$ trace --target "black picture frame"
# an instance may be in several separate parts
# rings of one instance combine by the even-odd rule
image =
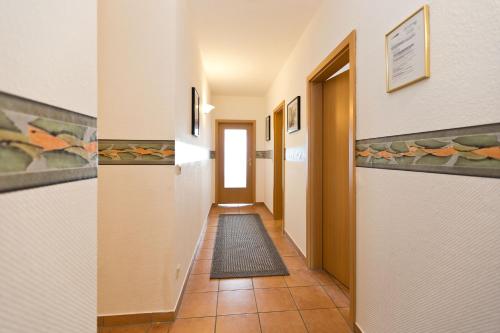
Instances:
[[[300,124],[301,116],[300,118],[301,105],[300,100],[301,100],[300,96],[297,96],[297,97],[287,104],[287,131],[288,133],[292,133],[296,132],[300,130]]]
[[[266,118],[265,123],[266,124],[265,131],[265,139],[266,141],[270,141],[271,139],[271,117],[269,114]]]
[[[192,87],[192,111],[191,134],[196,137],[198,137],[200,133],[199,127],[200,123],[200,98],[198,93],[195,87]]]

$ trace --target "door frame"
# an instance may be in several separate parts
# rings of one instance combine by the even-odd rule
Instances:
[[[284,147],[285,149],[285,102],[284,100],[272,111],[273,117],[273,135],[274,133],[273,142],[273,214],[276,220],[275,213],[278,201],[281,201],[280,214],[279,218],[283,221],[282,226],[284,232],[284,200],[285,192],[284,190],[285,184],[284,180],[285,174]],[[279,153],[276,148],[277,144],[276,143],[276,120],[278,112],[281,112],[282,117],[281,128],[281,150]],[[277,186],[276,177],[279,172],[281,172],[281,194]],[[280,161],[279,167],[276,162],[276,161]],[[280,167],[281,170],[277,169]]]
[[[356,121],[355,117],[356,103],[356,31],[354,30],[315,68],[307,78],[307,116],[309,129],[308,134],[308,155],[306,201],[306,219],[307,263],[310,268],[315,269],[322,268],[322,223],[322,205],[322,188],[323,136],[323,83],[347,63],[350,65],[349,76],[349,153],[348,159],[350,165],[348,178],[349,182],[348,195],[349,226],[350,280],[350,300],[349,323],[354,326],[356,315],[356,204],[355,161],[355,129]]]
[[[256,143],[256,120],[236,120],[220,119],[216,119],[215,122],[215,199],[216,203],[219,203],[220,199],[219,187],[221,180],[219,176],[219,170],[222,162],[220,156],[223,155],[219,153],[219,128],[220,124],[247,124],[251,125],[251,131],[250,135],[251,145],[252,148],[250,152],[251,159],[252,163],[251,168],[252,178],[251,187],[252,199],[252,203],[255,203],[256,199],[256,149],[255,151]]]

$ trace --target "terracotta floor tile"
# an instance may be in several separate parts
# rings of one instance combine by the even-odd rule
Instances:
[[[294,287],[289,289],[295,302],[299,310],[311,309],[332,308],[336,307],[330,298],[321,286],[311,286],[307,287]]]
[[[200,292],[218,291],[218,285],[219,281],[216,279],[210,279],[210,274],[199,274],[195,275],[190,275],[187,283],[186,290],[187,293]]]
[[[282,237],[277,238],[273,239],[273,241],[276,246],[285,245],[292,245],[292,244],[283,234]]]
[[[288,288],[268,288],[266,289],[256,289],[254,290],[257,303],[258,311],[261,312],[284,311],[289,310],[295,310],[297,309]]]
[[[351,331],[344,320],[339,312],[335,309],[318,309],[314,310],[301,310],[302,317],[305,323],[309,333],[350,333]]]
[[[292,249],[293,250],[295,251],[295,255],[293,256],[298,256],[298,254],[295,250],[295,249],[286,239],[282,238],[277,238],[273,239],[273,241],[274,244],[278,250],[289,250],[290,253]]]
[[[201,248],[200,250],[199,248],[196,258],[196,260],[211,260],[213,255],[213,249],[205,249]]]
[[[264,222],[271,221],[275,221],[274,216],[269,214],[262,214],[258,213],[260,216],[262,221]]]
[[[298,311],[287,311],[285,312],[281,312],[259,313],[260,320],[262,331],[262,333],[307,333],[306,328]]]
[[[276,226],[280,226],[280,228],[283,224],[282,225],[282,220],[263,220],[263,223],[265,227],[272,226],[272,227]]]
[[[209,292],[207,293],[188,293],[184,294],[177,318],[185,318],[214,316],[216,316],[217,298],[217,292]]]
[[[169,333],[172,324],[170,323],[153,323],[148,333]]]
[[[311,271],[312,274],[317,281],[322,285],[330,285],[335,283],[328,273],[325,272],[321,270],[314,270],[316,271]]]
[[[217,231],[217,226],[207,226],[206,231],[206,233],[216,233]]]
[[[103,327],[99,328],[99,333],[147,333],[149,329],[151,326],[151,324],[145,324],[141,325],[127,325],[123,326]]]
[[[326,292],[331,298],[336,305],[336,306],[340,308],[343,307],[349,307],[350,302],[349,299],[340,288],[336,285],[326,285],[328,286],[323,286],[323,287]]]
[[[242,214],[256,214],[256,213],[255,209],[251,208],[253,209],[240,208],[239,213]]]
[[[235,290],[233,291],[223,291],[219,292],[218,298],[217,311],[217,315],[241,314],[250,313],[256,313],[257,311],[253,290]]]
[[[216,323],[216,333],[261,333],[260,327],[259,318],[257,314],[244,314],[242,315],[218,316]]]
[[[319,283],[314,277],[310,270],[306,269],[304,270],[289,270],[290,275],[284,277],[285,279],[286,284],[290,287],[302,286],[306,286],[319,285]]]
[[[257,213],[255,214],[259,214],[260,217],[263,222],[264,223],[269,222],[273,222],[278,221],[280,220],[276,220],[273,215],[263,214],[265,215]]]
[[[206,274],[210,273],[212,262],[212,260],[196,260],[193,265],[193,267],[191,273],[191,274],[195,275],[196,274]]]
[[[209,239],[202,241],[201,246],[200,244],[200,249],[213,249],[215,244],[215,239]]]
[[[299,256],[299,255],[294,246],[289,244],[284,243],[282,244],[276,244],[276,247],[281,256],[285,257],[292,256]]]
[[[179,319],[175,320],[175,321],[172,325],[169,333],[213,333],[215,329],[215,317],[207,317],[205,318]]]
[[[225,207],[221,208],[223,209],[223,214],[237,214],[239,213],[239,209],[241,208],[238,207]]]
[[[288,268],[290,270],[307,269],[307,266],[305,262],[302,257],[284,257],[283,260],[286,265]]]
[[[237,278],[235,279],[220,279],[219,282],[219,290],[230,290],[249,289],[253,289],[252,279],[250,278]]]
[[[207,226],[208,227],[217,227],[218,225],[218,217],[208,217]]]
[[[207,231],[202,241],[186,287],[186,292],[179,310],[178,319],[173,323],[163,323],[99,328],[99,333],[215,333],[259,333],[320,333],[324,332],[339,333],[351,333],[346,322],[349,312],[349,300],[341,288],[323,271],[310,271],[291,242],[281,232],[282,221],[274,218],[263,204],[253,206],[237,207],[213,207],[207,220]],[[259,213],[263,223],[290,272],[290,276],[279,276],[236,279],[210,280],[209,277],[219,215],[223,213],[236,214]],[[340,308],[327,308],[336,306]]]
[[[347,306],[346,308],[339,308],[337,309],[340,313],[346,322],[348,322],[349,318],[349,314],[350,310]]]
[[[216,233],[212,232],[210,233],[205,233],[204,240],[215,240],[216,238]]]
[[[266,226],[265,227],[268,232],[282,232],[282,226],[280,225],[268,225]]]
[[[271,239],[282,238],[284,237],[282,232],[280,231],[270,231],[272,232],[268,232],[268,236],[269,235]]]
[[[211,211],[218,213],[216,214],[220,214],[224,213],[225,209],[225,207],[221,206],[217,205],[219,204],[214,204],[211,209]]]
[[[239,207],[240,214],[241,213],[255,213],[256,211],[256,205],[254,204],[252,205],[243,206]]]
[[[285,287],[287,286],[285,282],[285,280],[283,276],[270,276],[268,277],[257,277],[253,278],[253,282],[254,288],[272,288]]]
[[[258,207],[258,208],[255,209],[255,213],[260,215],[260,216],[262,220],[275,220],[273,215],[268,211],[266,210],[268,209]]]

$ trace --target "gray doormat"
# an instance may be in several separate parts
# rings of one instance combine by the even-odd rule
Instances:
[[[290,275],[271,239],[267,233],[259,215],[257,214],[221,214],[219,219],[212,264],[210,278],[233,278],[263,276]]]

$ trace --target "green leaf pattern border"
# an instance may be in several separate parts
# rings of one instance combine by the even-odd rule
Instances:
[[[500,123],[419,133],[371,139],[357,140],[356,145],[356,163],[357,167],[388,169],[423,172],[485,177],[500,178]]]
[[[97,177],[97,133],[96,118],[3,92],[0,92],[0,193],[56,184]]]

